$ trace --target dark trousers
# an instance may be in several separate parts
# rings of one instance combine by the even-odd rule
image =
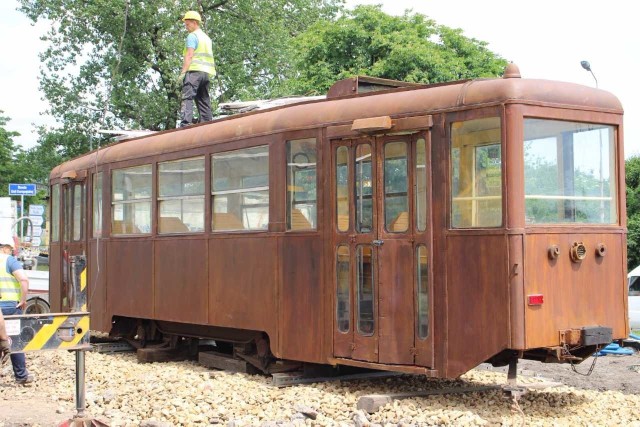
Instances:
[[[16,380],[20,380],[26,378],[28,374],[26,367],[26,361],[24,353],[12,353],[10,357],[11,359],[13,369]],[[22,310],[16,307],[17,303],[16,301],[1,301],[0,305],[3,315],[17,315],[22,314]]]
[[[197,106],[199,117],[199,122],[203,122],[212,120],[211,106],[209,92],[209,77],[208,73],[197,71],[191,71],[186,73],[183,84],[182,93],[181,116],[180,128],[192,124],[193,120],[193,115],[194,99]]]

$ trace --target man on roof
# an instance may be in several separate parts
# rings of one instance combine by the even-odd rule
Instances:
[[[189,33],[186,40],[186,46],[183,52],[184,56],[182,69],[177,81],[182,87],[182,99],[180,119],[180,128],[192,124],[193,120],[193,108],[195,99],[199,115],[199,123],[212,120],[211,106],[209,92],[209,80],[216,74],[211,39],[199,28],[202,21],[200,14],[194,11],[189,11],[184,14],[183,20],[185,27]]]

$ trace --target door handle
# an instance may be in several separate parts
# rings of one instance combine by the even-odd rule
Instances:
[[[374,246],[378,246],[378,247],[383,245],[384,241],[382,240],[373,240],[372,243]]]

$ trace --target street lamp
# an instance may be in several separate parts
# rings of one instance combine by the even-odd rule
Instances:
[[[591,73],[595,81],[596,87],[597,89],[598,87],[598,82],[596,77],[591,69],[590,64],[588,61],[584,60],[580,62],[582,67],[583,68]]]
[[[600,149],[600,163],[599,167],[600,183],[600,198],[601,196],[600,205],[600,213],[601,221],[604,222],[604,199],[603,201],[604,193],[603,168],[603,156],[602,149],[603,145],[602,136],[602,129],[598,129],[598,133]],[[582,68],[590,72],[595,80],[596,88],[598,88],[598,82],[592,70],[588,61],[584,60],[581,63]]]

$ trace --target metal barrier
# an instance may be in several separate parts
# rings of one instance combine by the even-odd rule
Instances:
[[[61,424],[66,426],[79,425],[105,425],[101,422],[85,417],[85,351],[90,350],[90,314],[87,310],[86,256],[71,256],[69,266],[71,273],[72,285],[70,290],[71,296],[70,300],[73,311],[69,313],[55,313],[5,316],[5,322],[12,352],[26,352],[48,350],[68,350],[75,351],[76,361],[76,414],[73,419]]]

